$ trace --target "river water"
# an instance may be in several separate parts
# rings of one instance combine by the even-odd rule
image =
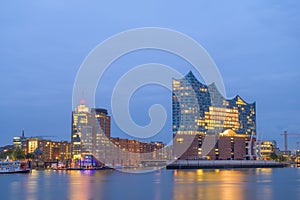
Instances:
[[[136,199],[172,199],[185,200],[189,199],[222,200],[252,200],[256,199],[263,200],[269,200],[273,199],[284,200],[300,200],[300,168],[275,168],[273,169],[233,169],[211,170],[163,170],[147,173],[135,174],[109,170],[97,171],[53,171],[49,170],[41,171],[33,171],[29,174],[8,174],[0,175],[0,200],[13,199],[19,200],[24,199],[36,200],[45,199],[76,199],[84,200],[93,199],[110,199],[123,200],[127,199],[131,200]]]

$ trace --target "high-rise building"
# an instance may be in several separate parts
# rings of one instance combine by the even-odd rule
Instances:
[[[91,109],[86,106],[84,100],[81,100],[80,105],[75,108],[75,111],[72,112],[72,128],[71,135],[72,159],[76,160],[80,160],[82,157],[82,155],[93,155],[94,157],[104,159],[106,154],[105,153],[105,146],[109,143],[110,133],[110,116],[108,116],[107,110],[99,108],[93,108]]]
[[[81,159],[81,154],[86,151],[91,152],[92,152],[93,144],[93,132],[92,115],[90,112],[89,108],[85,105],[85,101],[81,99],[80,105],[75,108],[75,111],[72,112],[72,120],[71,141],[71,145],[72,159],[77,160],[77,159]]]
[[[172,88],[173,95],[172,100],[173,133],[175,138],[174,145],[174,157],[185,159],[196,159],[204,157],[211,159],[242,159],[253,154],[253,140],[256,134],[256,122],[255,103],[249,104],[238,95],[232,99],[226,99],[220,94],[214,83],[207,85],[203,84],[197,80],[191,71],[186,76],[181,79],[173,79]],[[185,147],[187,140],[189,145]]]
[[[92,108],[91,111],[95,116],[96,121],[100,126],[103,132],[107,138],[110,138],[111,126],[110,124],[111,120],[110,116],[108,116],[108,113],[106,109],[100,108]]]

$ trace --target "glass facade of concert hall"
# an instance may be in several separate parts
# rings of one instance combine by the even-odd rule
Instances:
[[[234,137],[245,137],[245,150],[247,147],[247,141],[256,136],[256,116],[255,103],[250,104],[246,102],[238,95],[231,99],[224,98],[219,92],[215,84],[206,85],[201,83],[195,77],[191,70],[186,76],[181,79],[173,79],[172,87],[173,91],[172,102],[172,106],[173,134],[177,135],[177,145],[183,142],[185,136],[190,135],[197,135],[197,142],[192,144],[197,144],[197,147],[192,148],[194,152],[187,152],[196,157],[201,155],[203,139],[209,135],[211,136],[215,136],[215,141],[216,145],[212,148],[217,149],[216,153],[218,154],[220,150],[218,147],[218,139],[221,135],[224,136],[224,131],[230,131],[234,133]],[[242,153],[244,156],[248,153],[246,151]],[[179,137],[180,134],[184,137]]]

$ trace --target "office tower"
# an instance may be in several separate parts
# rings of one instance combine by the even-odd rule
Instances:
[[[80,105],[75,108],[75,111],[72,112],[72,128],[71,135],[72,159],[76,160],[80,160],[82,157],[82,155],[92,155],[99,159],[105,159],[106,153],[106,147],[109,143],[110,131],[110,116],[108,116],[107,110],[99,108],[93,108],[91,109],[86,106],[84,100],[81,100]]]
[[[92,115],[90,112],[89,108],[85,105],[85,101],[81,99],[80,105],[75,108],[75,111],[72,112],[72,120],[71,141],[71,145],[72,159],[76,160],[80,160],[81,158],[81,154],[85,152],[89,152],[91,153],[93,149],[93,132]]]
[[[108,113],[106,109],[98,108],[92,108],[91,112],[95,115],[96,122],[99,124],[103,132],[107,138],[110,138],[110,125],[111,119],[109,115],[108,117]]]

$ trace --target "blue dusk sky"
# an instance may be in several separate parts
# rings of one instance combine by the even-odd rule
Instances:
[[[285,130],[295,133],[300,133],[300,55],[300,1],[292,0],[212,1],[120,1],[68,0],[20,1],[0,1],[0,78],[1,90],[0,145],[12,144],[12,136],[20,135],[23,128],[27,136],[44,135],[56,136],[52,140],[70,140],[73,84],[80,66],[84,59],[93,48],[108,37],[129,29],[144,27],[162,27],[176,30],[190,36],[205,48],[218,66],[225,85],[227,98],[231,98],[238,94],[249,103],[256,101],[257,119],[257,130],[259,139],[275,139],[283,147],[281,133]],[[187,62],[172,54],[156,50],[145,50],[131,53],[122,57],[112,64],[104,77],[99,83],[96,96],[96,107],[105,107],[111,115],[110,97],[112,88],[121,76],[135,66],[146,63],[161,63],[173,67],[185,75],[192,67]],[[159,86],[151,85],[139,89],[133,96],[130,103],[132,117],[140,126],[149,124],[148,109],[154,103],[159,103],[165,106],[168,116],[165,127],[156,139],[168,140],[171,136],[171,92]],[[112,136],[126,137],[112,119]],[[289,137],[289,143],[292,149],[300,138]]]

